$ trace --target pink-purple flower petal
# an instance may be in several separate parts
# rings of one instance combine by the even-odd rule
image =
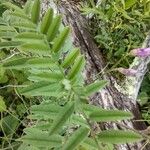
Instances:
[[[150,56],[150,48],[136,48],[138,49],[134,49],[130,51],[130,55],[140,57],[146,57]]]

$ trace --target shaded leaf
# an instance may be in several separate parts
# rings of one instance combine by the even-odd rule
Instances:
[[[16,117],[11,115],[7,115],[7,116],[1,119],[0,122],[1,126],[0,127],[0,131],[2,127],[4,132],[6,135],[14,134],[16,131],[18,124],[19,126],[19,121]]]
[[[2,112],[6,110],[6,108],[5,101],[4,101],[2,96],[0,96],[0,112]]]
[[[18,11],[18,12],[23,13],[23,10],[19,7],[9,2],[5,2],[7,3],[3,3],[3,5],[10,9]]]

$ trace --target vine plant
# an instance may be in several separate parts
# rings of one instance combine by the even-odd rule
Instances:
[[[68,42],[72,42],[69,38],[70,27],[64,27],[61,23],[61,16],[54,14],[51,8],[45,13],[43,17],[40,16],[40,0],[33,0],[35,1],[28,0],[23,9],[9,2],[3,3],[8,9],[3,16],[3,21],[0,26],[4,29],[1,33],[0,49],[4,49],[11,50],[13,47],[17,54],[12,56],[2,63],[1,69],[6,70],[22,70],[28,74],[28,81],[22,85],[18,85],[18,93],[27,97],[40,97],[43,101],[38,105],[33,105],[29,116],[31,125],[25,128],[23,136],[17,140],[23,142],[19,148],[20,150],[27,149],[45,150],[52,149],[72,150],[75,149],[113,149],[113,144],[133,142],[144,139],[141,135],[135,132],[116,130],[108,130],[102,131],[98,128],[98,123],[101,122],[114,121],[126,119],[130,119],[133,117],[131,113],[117,110],[106,110],[96,106],[89,104],[89,97],[96,92],[105,87],[108,83],[103,80],[92,83],[85,86],[82,74],[85,64],[85,59],[78,48],[74,48],[66,53],[64,50],[67,46]],[[97,130],[95,130],[93,126],[97,126]]]

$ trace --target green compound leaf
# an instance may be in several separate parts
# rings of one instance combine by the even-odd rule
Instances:
[[[4,3],[1,5],[3,5],[10,9],[15,10],[18,12],[23,13],[24,13],[22,9],[19,7],[9,2]]]
[[[56,83],[46,82],[42,81],[42,82],[33,83],[33,84],[28,86],[24,88],[19,90],[19,91],[22,95],[35,96],[57,96],[55,95],[59,96],[57,95],[62,93],[60,93],[62,89],[62,88],[60,84]]]
[[[72,150],[76,148],[78,146],[79,146],[80,143],[88,136],[89,130],[87,127],[81,127],[77,129],[71,136],[72,137],[69,137],[68,141],[65,143],[62,149],[63,150]]]
[[[12,12],[10,13],[9,14],[9,15],[17,18],[23,20],[30,21],[30,19],[26,14],[18,12]]]
[[[55,119],[57,115],[58,116],[59,115],[59,111],[60,111],[64,108],[58,105],[52,104],[41,104],[39,105],[35,105],[31,107],[31,111],[32,115],[30,116],[35,117],[37,117],[41,119],[42,118]]]
[[[71,65],[75,60],[78,56],[80,52],[80,50],[76,48],[77,49],[73,49],[66,57],[62,64],[62,67],[66,68],[67,67]]]
[[[3,63],[3,67],[9,69],[21,69],[26,67],[25,64],[29,59],[30,58],[16,58],[18,59],[9,60]]]
[[[22,29],[34,31],[36,31],[36,25],[29,21],[24,21],[26,22],[16,22],[11,24],[12,26],[17,28]]]
[[[54,61],[50,58],[46,57],[40,58],[34,58],[34,57],[30,59],[27,61],[27,67],[34,68],[44,68],[42,69],[47,68],[55,68],[56,70],[57,66]]]
[[[104,110],[102,107],[89,104],[82,104],[82,107],[86,113],[92,113],[94,111]]]
[[[64,44],[66,39],[67,39],[70,29],[69,27],[65,27],[64,29],[60,34],[54,41],[53,48],[52,46],[52,51],[54,51],[56,53],[61,49]]]
[[[51,127],[50,128],[49,134],[51,135],[59,131],[60,127],[61,129],[62,127],[66,122],[72,114],[74,111],[74,103],[69,104],[71,103],[67,104],[61,111],[59,111],[58,117],[55,118],[54,122],[53,122]]]
[[[130,131],[113,130],[105,130],[107,131],[103,131],[99,133],[98,138],[100,142],[106,143],[121,144],[126,143],[137,142],[141,140],[142,140],[142,136],[140,134]]]
[[[17,41],[19,42],[12,41],[9,41],[5,42],[0,42],[0,49],[6,48],[10,48],[15,47],[22,45],[22,42]]]
[[[4,32],[8,31],[11,32],[16,30],[13,28],[13,27],[5,25],[0,25],[0,31],[6,31]]]
[[[55,17],[52,22],[48,29],[47,36],[48,41],[52,41],[56,36],[59,30],[59,29],[61,22],[61,16],[59,15]]]
[[[73,66],[68,74],[68,78],[71,79],[72,79],[79,74],[83,67],[85,63],[85,60],[83,56],[79,56],[75,62]]]
[[[47,72],[43,73],[35,74],[30,75],[28,79],[34,81],[45,81],[54,82],[58,82],[62,80],[63,79],[63,75],[59,72],[48,72],[46,73]]]
[[[99,110],[95,111],[94,111],[89,114],[89,118],[94,121],[101,122],[111,121],[122,120],[126,119],[130,119],[134,116],[129,112],[128,112],[117,110],[109,110],[101,109],[98,111]]]
[[[12,37],[16,36],[17,33],[15,32],[5,31],[7,32],[0,32],[0,37],[3,38],[14,38]]]
[[[87,137],[82,143],[83,146],[89,150],[98,150],[97,144],[96,143],[94,139]]]
[[[44,35],[42,34],[41,34],[34,32],[23,32],[21,33],[16,36],[15,35],[14,41],[19,41],[28,42],[32,42],[30,43],[38,41],[41,42],[39,41],[44,39]]]
[[[53,68],[55,67],[56,69],[56,66],[54,62],[49,58],[37,58],[31,57],[33,58],[15,58],[11,60],[9,60],[4,63],[3,62],[3,67],[9,69],[16,69],[31,68],[37,68],[35,69],[42,68]]]
[[[50,25],[51,25],[53,18],[53,9],[48,9],[48,10],[45,14],[42,20],[40,28],[41,33],[46,34]]]
[[[31,15],[31,19],[33,22],[33,23],[37,24],[39,20],[40,14],[40,0],[34,0],[34,2],[32,8]]]
[[[103,80],[99,81],[98,81],[89,85],[86,86],[85,89],[86,96],[89,96],[94,93],[99,91],[101,89],[105,87],[108,83],[107,81]]]
[[[36,147],[50,147],[48,148],[56,147],[60,146],[62,142],[62,137],[59,135],[52,135],[50,136],[48,132],[42,131],[38,129],[31,128],[27,128],[25,132],[28,134],[24,136],[20,139],[18,140],[25,142],[23,143],[29,144]]]
[[[34,2],[33,0],[28,0],[25,5],[23,9],[25,13],[26,14],[30,16],[31,16],[32,7]]]
[[[36,54],[47,55],[51,53],[51,51],[49,45],[45,44],[42,40],[39,44],[39,42],[29,43],[24,44],[19,47],[18,47],[20,51],[29,52],[34,53],[32,54]]]

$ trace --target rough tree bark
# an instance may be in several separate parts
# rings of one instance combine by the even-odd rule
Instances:
[[[136,58],[131,66],[132,68],[136,68],[144,73],[142,75],[126,79],[125,84],[126,88],[121,88],[111,74],[103,74],[100,79],[105,79],[109,81],[109,85],[104,89],[92,96],[89,103],[102,107],[106,109],[116,109],[128,111],[132,112],[134,115],[134,120],[129,120],[123,121],[116,123],[108,123],[100,124],[100,128],[103,130],[112,128],[125,130],[129,128],[136,130],[145,130],[147,127],[144,122],[135,121],[141,119],[141,115],[136,101],[138,92],[144,75],[147,68],[147,64],[150,62],[150,58],[142,59],[138,59]],[[71,26],[72,30],[72,34],[73,40],[75,46],[80,47],[81,51],[86,57],[86,67],[84,73],[85,79],[85,83],[91,83],[97,76],[97,74],[103,70],[107,64],[106,59],[105,61],[103,55],[100,50],[95,43],[93,38],[88,30],[88,25],[86,17],[81,15],[80,11],[79,11],[75,1],[73,2],[69,0],[60,0],[58,4],[53,3],[53,1],[43,0],[43,11],[48,9],[46,8],[52,7],[58,10],[63,16],[63,24]],[[140,150],[144,142],[137,142],[139,143],[129,144],[116,145],[114,149],[121,150]],[[148,48],[150,45],[150,41],[146,40],[143,46]],[[146,150],[150,149],[150,146],[145,147]]]

